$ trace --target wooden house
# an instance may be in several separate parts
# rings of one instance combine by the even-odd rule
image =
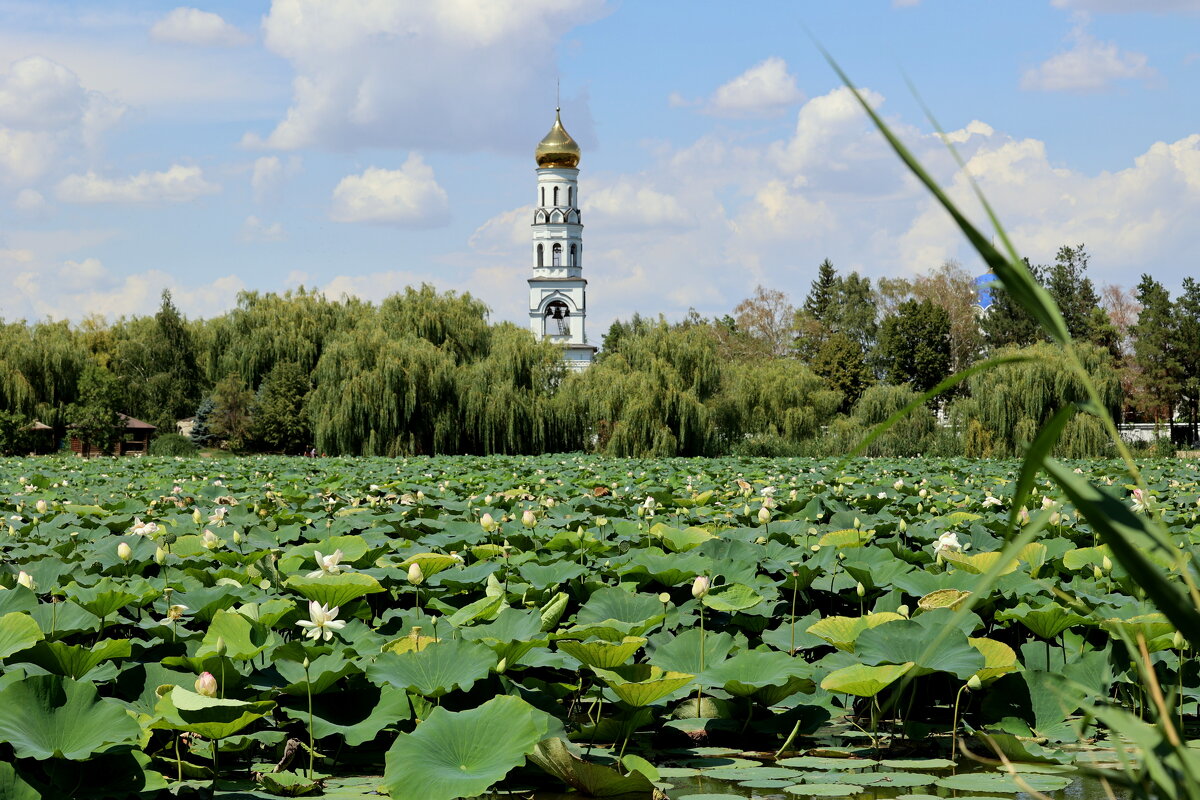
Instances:
[[[35,419],[25,429],[27,433],[30,451],[30,455],[42,455],[55,452],[57,445],[53,432],[53,428]]]
[[[127,415],[118,413],[118,435],[112,447],[106,452],[89,443],[85,453],[84,444],[76,435],[72,434],[70,440],[72,453],[84,457],[91,457],[107,455],[115,456],[134,455],[142,455],[148,452],[149,443],[156,427],[148,423],[138,420]]]

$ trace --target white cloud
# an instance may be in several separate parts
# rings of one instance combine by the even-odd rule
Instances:
[[[1029,90],[1081,92],[1098,92],[1109,88],[1116,82],[1126,80],[1150,80],[1157,74],[1149,65],[1148,57],[1141,53],[1120,50],[1115,42],[1100,42],[1079,27],[1070,34],[1073,46],[1051,57],[1036,67],[1026,71],[1022,77],[1021,88]]]
[[[349,175],[342,179],[334,190],[330,218],[338,222],[360,222],[390,224],[400,227],[427,228],[441,226],[449,221],[449,206],[447,194],[437,182],[433,170],[414,152],[399,170],[390,170],[374,167],[369,168],[359,175]]]
[[[227,310],[235,304],[238,293],[246,288],[240,279],[232,275],[219,277],[207,283],[183,283],[176,277],[157,270],[125,275],[117,275],[95,257],[58,260],[48,251],[36,252],[30,249],[0,251],[0,280],[10,289],[0,300],[0,317],[8,319],[79,319],[95,313],[109,318],[150,313],[157,307],[162,289],[170,289],[180,309],[190,316],[211,316]]]
[[[389,295],[402,291],[409,286],[417,286],[423,283],[433,284],[440,290],[452,288],[436,278],[425,274],[399,270],[393,271],[380,271],[367,274],[349,276],[345,275],[337,276],[324,284],[319,290],[327,297],[335,300],[347,296],[356,297],[377,303]]]
[[[704,106],[706,113],[721,116],[739,117],[746,116],[769,116],[781,114],[804,99],[804,95],[797,86],[795,78],[787,70],[787,63],[780,57],[770,57],[718,88]]]
[[[251,40],[248,35],[216,14],[189,7],[177,7],[153,25],[149,33],[155,41],[214,47],[232,47],[248,44]]]
[[[256,203],[272,202],[278,199],[285,181],[300,172],[302,161],[298,156],[292,156],[285,162],[277,156],[264,156],[255,160],[252,171],[251,180],[251,185]]]
[[[551,4],[514,0],[443,0],[426,3],[394,3],[375,0],[276,0],[263,23],[266,48],[291,62],[296,73],[291,108],[264,141],[270,148],[291,149],[316,146],[339,150],[371,146],[431,149],[522,149],[549,127],[557,44],[566,32],[603,14],[603,0],[564,0]],[[581,105],[567,101],[565,110],[573,136],[587,144],[592,122]],[[263,144],[259,135],[247,134],[246,145]]]
[[[692,220],[677,198],[648,186],[645,181],[635,176],[620,179],[616,182],[588,193],[581,193],[581,202],[586,204],[590,218],[594,216],[599,225],[616,225],[625,229],[636,228],[663,229],[689,227]]]
[[[287,237],[281,222],[267,223],[261,220],[256,216],[252,215],[247,217],[243,224],[241,236],[244,241],[253,242],[275,242],[282,241]]]
[[[13,202],[13,206],[18,210],[24,213],[34,215],[42,213],[49,207],[43,195],[38,190],[26,188],[19,191]]]
[[[41,56],[31,56],[14,61],[0,78],[0,180],[20,184],[30,184],[63,162],[65,152],[94,149],[102,134],[118,122],[126,111],[125,107],[100,93],[85,89],[76,74],[62,65]]]
[[[90,170],[85,174],[69,175],[58,184],[57,197],[65,202],[89,204],[112,203],[144,204],[189,202],[202,196],[219,192],[221,187],[206,180],[200,167],[175,164],[162,172],[144,172],[122,179],[105,178]]]

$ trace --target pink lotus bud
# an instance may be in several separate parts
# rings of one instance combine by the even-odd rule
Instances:
[[[195,691],[199,694],[206,697],[216,697],[218,689],[217,681],[211,673],[206,671],[202,673],[197,679],[195,683]]]

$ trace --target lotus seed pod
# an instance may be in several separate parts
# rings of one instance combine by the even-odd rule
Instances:
[[[120,560],[126,563],[130,561],[133,555],[131,547],[125,542],[120,542],[117,547],[117,555]]]
[[[820,544],[815,544],[810,547],[811,551],[815,553],[815,552],[819,552],[820,548]]]
[[[671,599],[670,593],[665,592],[661,592],[658,596],[659,601],[665,605],[669,603]]]
[[[418,562],[414,562],[409,566],[407,577],[410,583],[418,586],[424,579],[424,575]]]
[[[32,591],[36,591],[36,585],[32,577],[26,572],[22,570],[19,573],[17,577],[17,584],[26,588]]]
[[[692,593],[693,597],[698,599],[702,598],[709,592],[710,586],[710,581],[707,576],[701,575],[695,579],[692,588]]]
[[[978,675],[972,675],[970,679],[967,682],[967,688],[972,691],[977,691],[982,687],[982,683]]]
[[[206,697],[213,698],[217,696],[218,688],[217,682],[214,676],[210,672],[204,671],[197,679],[194,684],[196,693]]]
[[[537,524],[537,518],[531,510],[527,509],[523,512],[521,521],[523,526],[530,529],[534,528]]]
[[[910,608],[906,605],[900,605],[897,609],[896,613],[905,618],[909,618],[910,614]]]
[[[165,545],[169,546],[177,541],[177,536],[173,533],[167,532],[160,537],[160,541]]]

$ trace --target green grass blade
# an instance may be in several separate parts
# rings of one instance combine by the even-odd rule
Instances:
[[[1061,313],[1052,297],[1033,277],[1019,260],[1006,258],[991,243],[966,217],[949,198],[937,183],[868,103],[850,79],[828,52],[821,48],[824,57],[853,95],[897,155],[951,216],[956,224],[1017,303],[1032,315],[1049,337],[1060,344],[1069,343],[1070,337]]]
[[[1016,529],[1019,510],[1025,503],[1029,496],[1037,474],[1051,454],[1075,410],[1074,404],[1068,404],[1056,412],[1054,416],[1044,425],[1027,451],[1021,467],[1010,510],[1010,527]]]
[[[1163,569],[1148,558],[1139,545],[1139,540],[1148,539],[1172,560],[1177,561],[1179,555],[1167,536],[1148,518],[1136,515],[1122,502],[1080,478],[1058,462],[1047,460],[1046,469],[1111,550],[1117,559],[1156,606],[1186,638],[1193,642],[1200,641],[1200,614],[1184,589],[1164,575]]]

